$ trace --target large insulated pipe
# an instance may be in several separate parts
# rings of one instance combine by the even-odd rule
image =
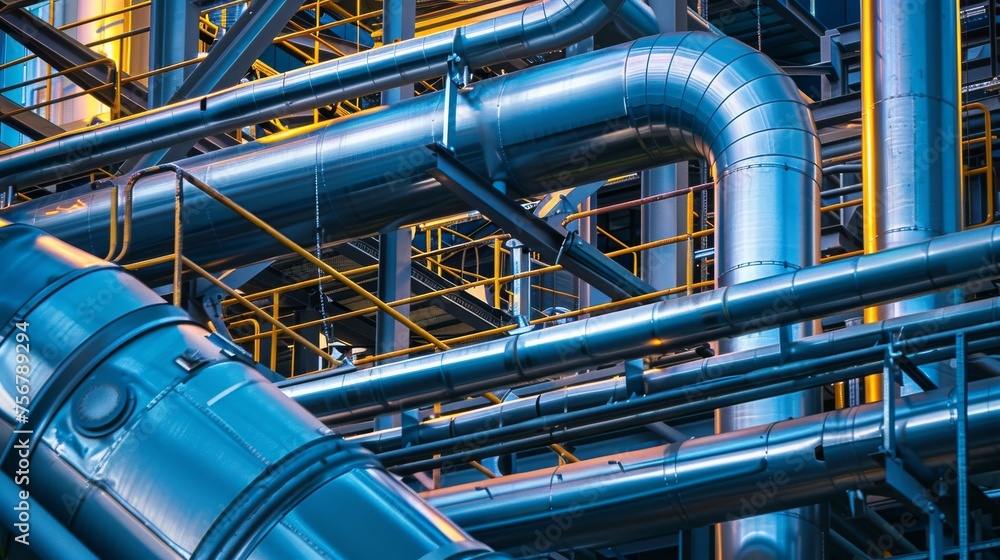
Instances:
[[[817,222],[819,193],[822,171],[820,165],[785,166],[780,160],[746,160],[730,174],[716,178],[715,215],[717,220],[714,267],[717,287],[731,286],[780,274],[818,263],[820,248]],[[721,560],[782,560],[788,558],[803,560],[823,560],[823,535],[819,508],[809,507],[716,525],[716,559]],[[820,391],[812,389],[755,402],[743,403],[715,411],[716,432],[729,432],[786,419],[818,413],[822,410]],[[802,139],[797,136],[786,136],[783,129],[785,121],[796,127],[796,118],[790,117],[763,129],[753,118],[735,123],[751,150],[765,145],[777,153],[789,153]],[[776,328],[717,341],[717,351],[721,354],[743,351],[778,343],[782,336]],[[790,339],[812,334],[810,323],[787,327]],[[755,101],[757,110],[769,111],[772,105],[783,106],[779,100],[765,97]],[[821,161],[818,137],[809,151],[810,163]]]
[[[912,351],[922,349],[924,337],[1000,322],[1000,299],[993,298],[874,323],[856,326],[803,338],[785,346],[775,345],[703,359],[644,372],[639,393],[644,396],[677,390],[691,399],[705,397],[717,380],[745,375],[759,370],[822,360],[825,369],[845,367],[862,361],[879,362],[883,345],[897,337]],[[447,441],[457,437],[476,435],[497,427],[523,423],[540,417],[596,408],[611,403],[628,401],[636,398],[633,382],[621,376],[515,399],[453,415],[428,420],[408,429],[404,440],[402,428],[389,428],[348,438],[378,453],[398,449],[404,446]]]
[[[770,59],[734,39],[696,32],[660,35],[473,84],[458,103],[453,147],[461,160],[483,176],[506,183],[511,196],[539,194],[675,161],[704,157],[713,163],[714,175],[739,204],[739,187],[785,201],[788,217],[806,212],[818,159],[817,141],[809,112],[793,82]],[[335,122],[308,133],[245,145],[186,160],[182,166],[302,244],[315,243],[315,222],[301,219],[302,208],[314,208],[314,189],[318,187],[326,242],[343,241],[468,209],[426,173],[436,162],[423,146],[442,141],[444,98],[434,93]],[[185,255],[205,266],[235,266],[281,254],[286,251],[268,236],[248,229],[246,223],[198,192],[185,194]],[[105,256],[109,249],[109,188],[71,190],[8,208],[0,217],[37,226],[92,253]],[[135,260],[162,256],[173,235],[174,176],[166,174],[138,180],[135,190],[135,223],[140,224],[128,256]],[[790,243],[799,230],[793,227],[771,239],[776,244]]]
[[[724,521],[743,519],[827,500],[848,489],[874,489],[885,480],[885,471],[878,459],[882,438],[883,410],[877,403],[631,452],[429,492],[423,497],[475,536],[497,548],[539,553],[574,547],[596,547],[648,538],[683,529]],[[918,460],[951,484],[957,482],[955,417],[957,404],[953,392],[945,389],[906,396],[896,401],[895,431],[897,444],[913,455],[906,460]],[[969,466],[971,473],[996,469],[1000,443],[996,430],[1000,417],[1000,379],[991,379],[969,384]],[[931,494],[911,498],[937,500]]]
[[[242,85],[139,115],[15,148],[0,156],[0,173],[4,186],[21,186],[56,180],[76,172],[121,161],[133,155],[142,154],[284,116],[321,107],[448,74],[448,56],[458,54],[471,69],[559,49],[596,34],[626,4],[635,38],[659,33],[654,14],[639,0],[545,0],[524,10],[456,29],[393,44]]]
[[[862,5],[862,135],[865,250],[871,252],[922,241],[928,238],[957,231],[960,227],[960,198],[961,178],[959,117],[960,103],[958,8],[956,0],[930,0],[917,7],[909,3],[890,0],[863,0]],[[919,312],[954,303],[954,294],[937,294],[881,306],[867,311],[866,320],[870,322]],[[870,377],[865,387],[868,402],[881,398],[881,384],[876,377]],[[926,371],[936,383],[950,384],[949,375],[940,368],[932,367]],[[919,390],[907,382],[902,391]]]
[[[0,283],[5,289],[0,304],[0,351],[7,365],[0,376],[0,468],[99,557],[130,559],[304,558],[380,558],[441,559],[504,558],[473,539],[385,472],[371,454],[341,439],[273,387],[239,348],[210,333],[122,270],[32,228],[0,221]]]
[[[952,288],[967,282],[980,283],[999,274],[995,264],[1000,256],[1000,225],[944,237],[872,255],[856,257],[706,292],[512,336],[506,338],[349,373],[286,380],[281,391],[330,423],[358,421],[403,408],[427,405],[547,376],[691,346],[729,336],[735,336],[935,290]]]

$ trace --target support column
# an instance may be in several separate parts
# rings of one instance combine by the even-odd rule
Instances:
[[[378,297],[387,302],[410,297],[411,263],[411,242],[409,230],[399,230],[380,235],[379,240]],[[383,9],[384,33],[383,37],[386,44],[408,39],[414,37],[415,15],[415,0],[386,0]],[[409,347],[409,332],[405,327],[383,312],[379,312],[376,319],[376,353],[380,354]],[[413,96],[413,85],[386,91],[382,95],[382,105],[390,105]],[[409,306],[396,308],[404,315],[409,315]]]
[[[583,242],[593,244],[596,239],[596,218],[588,216],[577,221],[578,234]],[[585,281],[577,278],[578,309],[582,309],[593,305],[593,295],[596,290]],[[567,58],[592,52],[594,48],[594,40],[592,36],[566,48],[565,54]],[[579,211],[587,211],[596,206],[596,194],[589,197],[580,207]],[[598,292],[598,300],[610,300]]]
[[[644,251],[641,261],[641,278],[657,290],[669,289],[686,283],[686,253],[684,244],[673,244]],[[687,222],[685,198],[677,197],[641,206],[641,243],[683,235]],[[645,197],[668,193],[688,186],[688,163],[678,163],[641,172],[641,196]],[[685,2],[674,0],[650,0],[649,4],[655,13],[661,32],[687,31],[687,6]]]
[[[199,8],[190,0],[157,0],[151,3],[150,28],[149,65],[150,69],[158,69],[192,59],[198,54],[198,28]],[[148,107],[152,109],[167,104],[175,92],[180,88],[188,74],[193,71],[190,66],[150,77],[148,89]]]

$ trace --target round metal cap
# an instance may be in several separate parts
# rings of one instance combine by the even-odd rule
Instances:
[[[131,407],[132,396],[128,387],[116,382],[98,382],[85,387],[75,400],[73,408],[73,417],[75,425],[85,434],[97,436],[106,435],[122,425]]]

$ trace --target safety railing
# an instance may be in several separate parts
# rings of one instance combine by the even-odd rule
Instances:
[[[139,180],[156,174],[173,173],[175,178],[174,252],[170,255],[124,265],[131,270],[169,263],[173,264],[173,300],[176,305],[182,304],[182,280],[185,269],[194,272],[208,281],[272,326],[271,336],[272,346],[271,366],[275,370],[277,357],[276,351],[279,333],[286,335],[332,364],[340,364],[338,360],[278,320],[280,307],[275,299],[272,315],[265,312],[246,297],[226,285],[183,254],[184,224],[184,184],[192,186],[268,235],[293,253],[309,262],[337,282],[348,287],[363,298],[372,303],[376,310],[384,312],[438,349],[445,350],[449,347],[407,317],[360,286],[235,202],[176,165],[167,164],[139,171],[130,176],[124,187],[124,212],[119,226],[118,205],[119,190],[116,183],[111,186],[109,260],[121,263],[127,255],[133,240],[132,212],[134,204],[134,192]]]
[[[510,252],[502,244],[511,237],[505,233],[475,239],[450,227],[448,221],[423,229],[425,251],[414,250],[411,259],[423,261],[431,271],[458,281],[454,286],[385,303],[395,308],[419,303],[480,287],[492,287],[494,307],[501,308],[506,295],[511,293],[503,287],[517,281],[537,277],[562,270],[560,265],[548,265],[516,274],[504,274],[504,260]],[[687,283],[680,287],[619,301],[536,318],[530,324],[553,323],[580,316],[682,293],[687,294],[712,286],[713,282],[694,282],[696,240],[713,235],[714,227],[695,232],[695,195],[713,186],[705,184],[674,192],[572,214],[565,218],[564,225],[585,217],[618,211],[676,197],[685,197],[688,216],[685,233],[668,239],[659,240],[631,247],[627,245],[606,254],[611,258],[627,255],[633,257],[634,269],[637,273],[639,255],[644,251],[672,244],[685,244],[689,263],[686,272]],[[493,254],[493,275],[486,276],[478,269],[474,272],[446,265],[447,257],[470,249],[478,250],[491,246]],[[271,301],[270,314],[275,317],[280,315],[281,294],[318,285],[321,279],[312,279],[247,295],[246,299]],[[289,327],[293,330],[302,330],[373,314],[380,310],[378,306],[371,305],[320,319],[301,322]],[[489,330],[459,336],[442,341],[447,346],[463,344],[508,332],[518,326],[512,324]],[[358,359],[355,364],[364,364],[440,348],[429,342],[423,345]],[[236,338],[235,342],[242,344],[255,343],[272,335],[262,332]],[[377,264],[353,269],[342,274],[346,276],[369,274],[377,270]],[[446,236],[460,242],[445,246]],[[232,299],[222,303],[226,306],[236,305],[239,301]],[[244,320],[246,314],[237,314],[228,319]],[[532,286],[540,290],[556,291],[543,286]]]
[[[713,287],[714,281],[694,282],[694,267],[695,260],[694,241],[714,234],[714,227],[695,232],[695,195],[699,192],[711,188],[713,184],[705,184],[673,192],[569,215],[564,221],[565,225],[582,218],[639,206],[662,200],[685,196],[689,216],[685,233],[671,238],[646,243],[613,251],[605,254],[611,258],[624,255],[635,255],[647,250],[672,244],[685,243],[689,259],[686,285],[604,304],[592,306],[532,319],[528,324],[539,325],[558,322],[581,316],[654,300],[671,295],[692,293],[697,290]],[[494,277],[466,283],[445,290],[412,296],[388,304],[394,306],[413,304],[446,294],[492,284],[494,288],[494,306],[500,307],[501,285],[518,280],[553,273],[562,269],[560,265],[550,265],[517,274],[501,275],[500,255],[507,250],[500,247],[506,236],[493,237],[495,270]],[[502,334],[517,328],[517,323],[452,338],[443,341],[448,345],[464,344]],[[427,344],[360,359],[355,364],[364,364],[430,350],[432,346]],[[337,321],[372,313],[375,309],[369,308],[347,312],[328,318],[327,321]],[[324,320],[317,320],[301,324],[301,328],[316,326]],[[253,337],[242,337],[239,342],[248,342]]]
[[[977,223],[966,224],[966,229],[977,228],[992,224],[994,220],[995,204],[995,194],[993,164],[993,144],[997,137],[992,134],[992,126],[990,110],[987,106],[981,103],[970,103],[963,106],[963,113],[978,112],[982,115],[984,132],[983,136],[962,141],[962,150],[969,150],[973,145],[984,144],[984,165],[975,167],[970,167],[963,164],[963,200],[971,201],[972,178],[980,176],[984,176],[985,219]]]
[[[100,91],[111,89],[114,99],[111,109],[111,115],[113,119],[119,118],[121,111],[121,89],[122,79],[116,63],[113,59],[106,57],[69,68],[65,70],[37,77],[12,85],[0,88],[0,94],[24,88],[39,83],[46,82],[52,79],[73,74],[80,71],[97,66],[105,66],[108,70],[105,84],[89,88],[76,92],[30,105],[5,113],[6,116],[12,116],[43,108],[72,99],[93,94]]]
[[[699,231],[695,231],[695,218],[699,217],[695,205],[695,195],[713,187],[713,183],[707,183],[683,189],[590,210],[570,214],[561,222],[564,226],[582,218],[595,216],[642,206],[646,204],[682,197],[685,199],[687,217],[684,233],[673,237],[626,247],[605,254],[611,258],[626,255],[633,255],[633,272],[638,273],[639,254],[647,250],[674,244],[684,243],[686,254],[686,283],[683,291],[688,294],[692,294],[698,284],[694,282],[694,273],[696,261],[695,248],[695,241],[704,237],[714,235],[714,225]],[[620,241],[609,236],[612,241],[620,245],[626,245]]]

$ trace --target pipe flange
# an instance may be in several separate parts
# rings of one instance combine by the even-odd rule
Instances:
[[[134,405],[134,397],[131,390],[127,385],[114,381],[102,381],[89,384],[83,388],[73,402],[72,415],[74,424],[81,433],[93,437],[99,437],[112,433],[124,424]]]

